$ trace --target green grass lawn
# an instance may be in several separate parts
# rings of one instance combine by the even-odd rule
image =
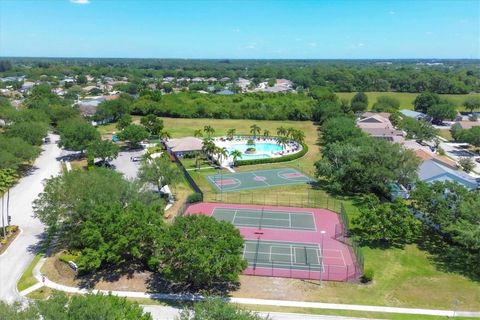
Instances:
[[[379,96],[386,95],[393,97],[399,100],[401,109],[413,109],[413,102],[418,94],[419,93],[393,92],[365,92],[369,100],[369,108],[371,108]],[[465,94],[460,94],[456,95],[452,94],[440,94],[441,97],[447,99],[451,101],[458,107],[459,111],[465,111],[465,109],[462,105],[465,99],[469,95]],[[335,94],[341,98],[345,98],[350,100],[356,93],[354,92],[340,92]],[[474,95],[480,95],[478,92]]]
[[[44,253],[37,253],[34,258],[22,275],[20,279],[17,284],[17,288],[19,292],[20,292],[28,288],[37,283],[36,279],[33,275],[33,270],[34,268],[42,257]]]

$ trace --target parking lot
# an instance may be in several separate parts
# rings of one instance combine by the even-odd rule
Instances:
[[[130,159],[133,157],[140,157],[144,155],[146,151],[145,149],[134,149],[136,150],[123,151],[119,152],[118,157],[110,162],[115,166],[117,171],[122,173],[128,179],[136,179],[137,175],[141,162],[137,161],[135,162]]]

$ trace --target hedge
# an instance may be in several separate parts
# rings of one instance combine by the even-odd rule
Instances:
[[[276,158],[264,158],[260,159],[244,160],[237,160],[235,163],[236,166],[249,165],[260,164],[271,163],[275,163],[291,161],[302,157],[308,152],[308,146],[304,143],[302,143],[302,149],[300,152]]]

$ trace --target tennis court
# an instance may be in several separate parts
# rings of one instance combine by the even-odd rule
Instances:
[[[212,216],[218,220],[227,221],[238,227],[256,227],[260,229],[265,228],[316,231],[316,226],[313,212],[301,212],[265,209],[258,209],[254,208],[250,209],[234,208],[226,208],[220,207],[214,209]]]
[[[215,175],[211,175],[206,177],[209,183],[217,190],[223,192],[228,192],[262,188],[308,183],[313,181],[312,179],[294,168],[279,168],[281,169],[258,170],[225,174],[221,173]]]
[[[243,256],[254,269],[259,268],[286,268],[290,270],[319,271],[323,271],[321,251],[319,245],[307,243],[286,242],[276,241],[250,240],[245,240],[244,247]]]

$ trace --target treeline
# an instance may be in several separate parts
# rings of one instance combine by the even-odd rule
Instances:
[[[4,60],[1,75],[25,75],[29,78],[37,79],[54,76],[60,79],[66,76],[89,75],[98,78],[102,76],[119,77],[126,77],[131,81],[139,82],[150,79],[154,80],[164,77],[228,77],[233,80],[241,77],[251,79],[255,83],[274,78],[286,78],[294,82],[297,87],[306,88],[317,86],[325,86],[337,92],[376,91],[420,92],[429,91],[438,93],[461,94],[472,92],[480,92],[480,70],[476,67],[478,60],[444,60],[442,65],[427,65],[421,60],[395,60],[388,62],[384,61],[366,60],[345,61],[339,60],[179,60],[145,59],[12,59]]]

